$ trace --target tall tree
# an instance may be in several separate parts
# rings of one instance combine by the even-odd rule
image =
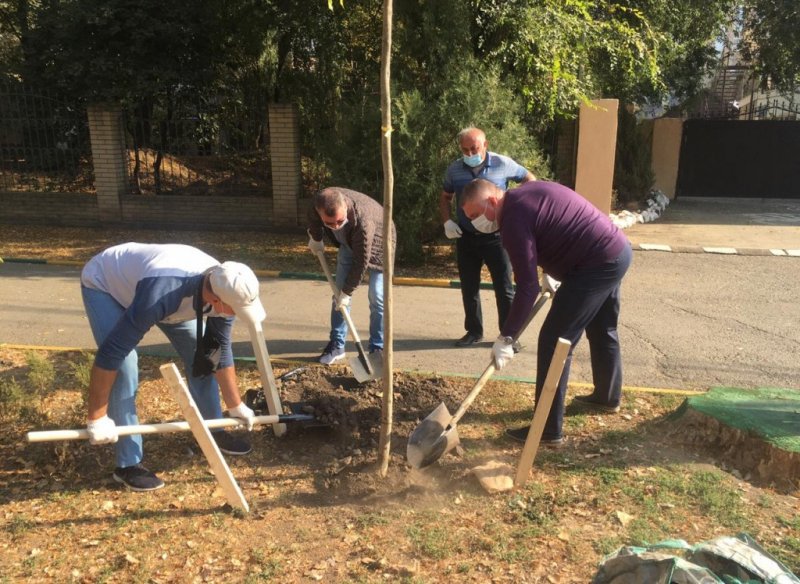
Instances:
[[[795,0],[746,0],[743,6],[743,51],[746,58],[752,62],[762,87],[772,86],[782,91],[793,92],[800,88],[800,4]]]

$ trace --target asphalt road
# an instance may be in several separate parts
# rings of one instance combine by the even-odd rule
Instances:
[[[800,262],[797,258],[636,252],[633,265],[623,284],[623,303],[620,330],[625,371],[624,385],[664,388],[701,389],[717,386],[756,387],[774,386],[800,389],[800,301],[798,297]],[[0,266],[0,343],[94,348],[80,298],[79,268],[47,265],[5,263]],[[395,287],[395,365],[398,369],[445,373],[478,374],[489,361],[491,340],[470,348],[455,348],[452,342],[463,334],[463,314],[458,289]],[[328,339],[329,294],[328,283],[264,278],[260,294],[268,314],[264,334],[271,357],[310,360],[317,356]],[[531,378],[535,372],[536,333],[544,315],[545,308],[522,338],[524,349],[501,374]],[[571,377],[572,382],[592,382],[585,339],[576,348]],[[368,314],[365,288],[354,295],[353,317],[362,337],[367,338]],[[487,339],[493,339],[498,331],[492,291],[483,291],[482,296]],[[145,337],[141,352],[165,354],[172,349],[156,328]],[[245,326],[234,326],[236,355],[253,355]]]

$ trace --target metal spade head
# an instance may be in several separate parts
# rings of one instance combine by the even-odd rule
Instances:
[[[419,469],[428,466],[459,444],[458,432],[456,427],[447,428],[452,417],[444,403],[440,403],[411,433],[407,446],[407,459],[412,468]]]
[[[366,368],[358,355],[351,358],[348,361],[354,376],[359,383],[363,383],[369,381],[382,378],[383,374],[383,360],[382,356],[379,352],[365,355],[372,370],[372,373]]]

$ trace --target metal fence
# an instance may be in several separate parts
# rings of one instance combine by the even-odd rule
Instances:
[[[800,121],[800,104],[787,105],[785,101],[775,99],[754,104],[749,103],[740,108],[737,102],[732,102],[714,109],[692,112],[688,115],[689,119],[717,119],[740,120],[767,120]]]
[[[146,100],[125,112],[125,120],[130,192],[137,195],[164,195],[169,194],[239,196],[267,196],[272,193],[269,154],[268,115],[266,102],[223,96],[202,100],[171,96],[163,96],[157,99]]]
[[[0,86],[0,190],[17,191],[95,192],[89,133],[85,106],[62,101],[46,90],[27,86],[20,82],[2,82]]]

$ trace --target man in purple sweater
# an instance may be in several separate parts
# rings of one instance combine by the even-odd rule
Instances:
[[[509,255],[517,287],[509,315],[492,350],[497,369],[501,369],[514,355],[511,340],[518,334],[536,299],[539,289],[537,266],[541,267],[544,273],[561,282],[539,335],[537,354],[536,396],[537,401],[559,336],[569,340],[573,349],[585,330],[590,347],[594,387],[593,394],[574,398],[580,405],[600,411],[612,413],[619,411],[622,381],[622,368],[617,328],[620,306],[620,283],[631,262],[632,252],[627,238],[596,208],[579,194],[557,183],[541,181],[527,183],[505,192],[489,181],[477,179],[466,185],[462,195],[462,209],[477,230],[487,232],[499,229],[504,247]],[[563,442],[562,430],[564,403],[572,354],[571,348],[542,437],[542,444],[559,447]],[[506,431],[511,438],[524,442],[527,437],[529,426]]]

